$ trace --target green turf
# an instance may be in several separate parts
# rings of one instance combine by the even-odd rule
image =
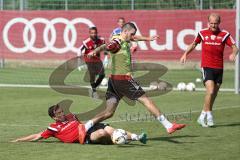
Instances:
[[[93,160],[98,159],[107,159],[111,160],[120,159],[137,160],[146,159],[161,160],[170,159],[195,160],[209,159],[216,160],[239,159],[240,153],[240,120],[239,116],[240,112],[240,97],[230,92],[220,92],[214,106],[215,110],[214,115],[216,122],[216,128],[202,128],[196,124],[196,119],[202,107],[204,92],[179,92],[173,91],[164,95],[152,98],[170,120],[188,124],[186,129],[172,135],[168,135],[160,124],[156,122],[143,106],[137,103],[135,106],[128,106],[125,102],[121,102],[113,118],[107,120],[111,125],[117,128],[122,128],[134,132],[139,133],[143,131],[148,133],[149,140],[146,146],[136,142],[121,146],[113,145],[92,145],[66,144],[61,143],[55,139],[50,139],[43,142],[36,143],[32,142],[18,143],[9,143],[9,141],[15,138],[44,130],[52,121],[47,115],[47,107],[66,99],[74,100],[70,111],[77,113],[91,110],[101,103],[101,101],[93,101],[90,97],[62,94],[47,88],[16,88],[0,87],[0,93],[0,159],[9,160],[27,160],[25,159],[37,160],[48,159],[46,160],[63,159],[70,159],[74,160],[85,159]],[[0,84],[48,84],[49,77],[54,69],[20,68],[6,68],[0,70]],[[171,83],[175,88],[178,82],[194,82],[196,78],[201,77],[200,71],[195,70],[169,70],[165,75],[160,78]],[[82,81],[85,71],[80,71],[75,70],[69,75],[65,81],[68,84],[89,84]],[[224,74],[224,78],[222,88],[233,88],[234,71],[228,69]],[[197,87],[203,87],[201,83],[197,83]],[[176,113],[183,113],[177,116],[172,115]],[[136,73],[137,76],[145,73]]]
[[[110,123],[114,127],[128,130],[138,133],[142,131],[148,132],[149,140],[146,146],[136,142],[121,146],[115,145],[92,145],[66,144],[61,143],[54,139],[50,139],[43,142],[35,142],[9,143],[9,141],[17,137],[39,132],[46,128],[52,121],[47,115],[47,107],[64,99],[70,99],[74,101],[71,112],[80,112],[92,109],[100,103],[89,98],[81,96],[66,95],[58,93],[50,89],[28,88],[0,88],[1,95],[0,98],[1,105],[0,106],[0,160],[27,160],[25,159],[37,160],[48,159],[46,160],[69,159],[73,160],[86,159],[92,160],[99,159],[120,160],[124,159],[133,160],[144,160],[148,159],[157,160],[173,159],[190,160],[200,160],[207,159],[216,160],[239,159],[240,141],[240,120],[239,116],[240,112],[240,97],[230,92],[220,92],[217,98],[214,108],[218,109],[214,113],[216,124],[216,128],[202,128],[196,124],[196,119],[199,113],[194,111],[200,111],[204,95],[204,92],[171,92],[165,95],[152,98],[161,109],[163,111],[168,114],[183,112],[187,112],[177,117],[177,122],[186,123],[187,127],[183,130],[172,135],[168,135],[159,123],[148,117],[148,121],[134,121]],[[135,106],[128,106],[124,103],[121,103],[115,115],[109,121],[114,121],[135,118],[139,115],[144,118],[146,112],[145,108],[139,104]],[[191,78],[192,74],[187,74],[186,80]],[[174,74],[168,77],[177,77],[178,73]],[[173,116],[169,116],[170,120],[174,120]]]
[[[50,69],[30,68],[3,68],[5,69],[0,69],[0,84],[45,84],[45,85],[49,83],[48,81],[51,74],[54,70],[55,69]],[[195,82],[196,78],[201,78],[201,73],[199,70],[193,69],[192,70],[188,69],[189,70],[168,70],[166,74],[159,78],[170,83],[175,87],[176,87],[179,82],[183,82],[187,83],[191,82]],[[86,71],[81,71],[75,70],[66,78],[65,82],[68,84],[74,84],[89,85],[89,84],[83,81],[83,77]],[[232,70],[226,70],[224,73],[222,88],[234,88],[234,71]],[[196,83],[197,88],[198,87],[203,87],[202,83]],[[136,72],[135,76],[145,74],[141,72]],[[110,71],[108,69],[106,72],[107,76],[108,75]],[[152,80],[155,81],[157,80]]]

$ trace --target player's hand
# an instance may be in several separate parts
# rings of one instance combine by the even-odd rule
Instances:
[[[20,142],[18,141],[20,140],[16,139],[9,142],[15,143],[16,142]]]
[[[236,54],[230,54],[229,57],[230,62],[231,61],[235,61],[236,59]]]
[[[156,40],[160,37],[157,35],[153,36],[150,37],[150,41]]]
[[[186,54],[182,54],[184,55],[180,58],[180,62],[183,64],[187,63],[186,62],[187,56]]]
[[[137,51],[137,46],[133,46],[130,48],[130,52],[133,53]]]
[[[95,57],[95,53],[93,51],[87,54],[88,59],[89,58],[93,57],[94,55]]]

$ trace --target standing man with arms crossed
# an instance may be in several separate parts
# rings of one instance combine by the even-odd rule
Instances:
[[[238,49],[236,46],[234,41],[229,32],[219,29],[219,25],[221,21],[221,17],[215,13],[213,13],[208,16],[208,23],[209,27],[200,31],[194,41],[187,49],[183,55],[180,60],[181,63],[186,63],[187,55],[192,52],[197,45],[202,42],[202,52],[201,65],[202,69],[203,81],[206,89],[206,93],[204,101],[203,109],[197,121],[202,127],[210,127],[214,126],[212,111],[213,105],[219,89],[222,82],[223,72],[223,55],[225,44],[226,44],[232,48],[232,52],[229,57],[230,61],[235,61],[237,55]],[[205,123],[205,117],[207,117],[207,123]]]
[[[170,123],[167,119],[160,111],[151,99],[147,97],[145,93],[139,84],[132,78],[131,59],[131,55],[129,43],[130,43],[131,39],[132,41],[137,30],[136,26],[133,23],[129,22],[122,27],[122,31],[119,37],[112,40],[108,45],[103,45],[99,47],[89,54],[89,56],[93,56],[97,53],[104,50],[110,51],[112,59],[112,68],[111,75],[109,79],[107,92],[106,95],[106,106],[105,110],[98,114],[91,120],[86,123],[87,128],[97,123],[107,119],[113,116],[116,109],[122,97],[125,96],[132,100],[136,100],[143,104],[156,118],[166,129],[169,134],[173,133],[177,130],[184,128],[186,126],[183,124]],[[153,40],[158,37],[149,37]]]

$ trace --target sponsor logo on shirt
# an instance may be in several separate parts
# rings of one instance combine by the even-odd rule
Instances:
[[[66,126],[65,126],[60,130],[63,131],[64,130],[72,124],[76,122],[74,121],[69,122]]]
[[[221,45],[221,43],[215,42],[205,42],[205,44],[210,45]]]
[[[212,35],[210,36],[211,40],[215,40],[216,38],[216,36],[214,35]]]

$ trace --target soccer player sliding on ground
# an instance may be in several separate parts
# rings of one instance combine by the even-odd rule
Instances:
[[[223,73],[223,55],[225,44],[226,44],[232,48],[232,53],[229,57],[230,61],[235,61],[238,50],[233,39],[230,34],[230,33],[225,30],[221,30],[219,27],[221,20],[220,15],[213,13],[208,16],[208,23],[209,27],[201,30],[198,34],[194,41],[187,49],[183,55],[180,60],[181,63],[185,63],[187,58],[188,54],[192,52],[197,45],[202,42],[202,55],[201,62],[203,81],[206,91],[204,102],[203,109],[197,121],[202,127],[210,127],[214,126],[212,111],[213,105],[218,93],[220,87],[222,83]],[[207,121],[205,123],[205,117]]]
[[[98,114],[91,120],[86,123],[86,132],[92,126],[97,123],[109,118],[113,116],[116,109],[122,97],[125,96],[132,100],[136,100],[143,104],[156,118],[166,129],[169,134],[170,134],[185,127],[185,124],[181,124],[173,123],[169,122],[167,119],[160,111],[151,99],[147,97],[145,93],[139,84],[132,78],[131,63],[131,56],[130,49],[129,45],[130,41],[134,39],[134,36],[137,30],[136,26],[133,23],[129,22],[123,25],[121,34],[120,34],[119,38],[114,39],[108,44],[103,45],[99,47],[92,52],[87,55],[89,56],[93,56],[97,53],[104,50],[110,51],[111,53],[112,62],[111,75],[109,79],[107,92],[106,93],[106,106],[105,110]],[[158,37],[152,37],[148,40],[154,40]]]
[[[53,105],[48,109],[48,113],[51,118],[55,120],[55,123],[50,124],[50,125],[45,131],[35,134],[34,134],[11,141],[12,142],[23,142],[38,141],[42,139],[46,139],[50,137],[54,137],[65,143],[71,143],[92,144],[113,144],[111,136],[115,130],[115,129],[106,124],[101,123],[95,124],[92,128],[88,130],[84,139],[81,139],[82,129],[84,125],[77,119],[75,115],[70,113],[70,114],[65,115],[62,109],[59,105]],[[138,135],[127,131],[126,136],[127,140],[134,141],[140,141],[140,142],[145,144],[147,139],[145,133]]]

